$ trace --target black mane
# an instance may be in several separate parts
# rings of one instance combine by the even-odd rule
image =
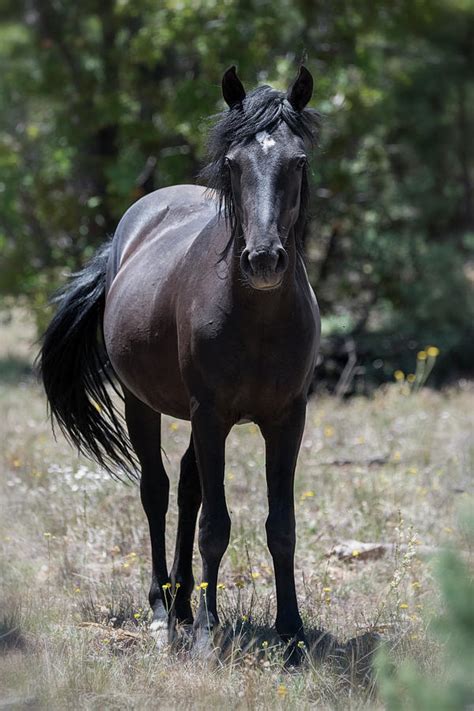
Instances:
[[[209,135],[207,150],[209,163],[200,173],[199,178],[204,181],[208,188],[217,192],[219,197],[219,211],[223,212],[231,227],[231,234],[235,234],[236,218],[232,198],[230,175],[225,165],[225,156],[231,145],[244,142],[263,130],[271,133],[284,121],[293,132],[299,136],[312,148],[317,142],[320,119],[319,113],[313,109],[305,109],[299,112],[293,109],[284,92],[278,91],[267,85],[257,88],[248,94],[242,103],[211,117],[212,126]],[[309,191],[306,169],[303,177],[300,214],[296,226],[297,237],[301,237],[305,225]]]

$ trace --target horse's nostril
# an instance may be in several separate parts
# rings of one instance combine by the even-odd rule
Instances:
[[[241,267],[243,272],[249,275],[267,275],[283,273],[287,269],[288,263],[288,256],[283,247],[278,247],[274,249],[258,249],[249,251],[246,247],[242,253],[241,258]]]
[[[251,263],[250,265],[249,253],[248,249],[244,249],[241,255],[240,262],[242,271],[247,274],[251,272],[252,270]]]
[[[286,251],[282,246],[277,249],[277,260],[275,268],[275,273],[281,273],[285,272],[288,266],[288,255]]]

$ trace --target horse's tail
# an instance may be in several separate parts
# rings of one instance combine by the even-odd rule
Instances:
[[[80,272],[73,275],[70,281],[53,299],[58,305],[57,311],[45,333],[38,359],[39,369],[46,393],[53,426],[55,421],[72,444],[96,461],[112,474],[120,477],[121,472],[134,476],[136,470],[134,456],[128,436],[122,423],[122,417],[113,402],[107,388],[110,384],[118,394],[102,337],[102,325],[105,300],[105,287],[106,271],[111,245],[109,240]]]

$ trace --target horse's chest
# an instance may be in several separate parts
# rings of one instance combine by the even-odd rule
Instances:
[[[209,323],[194,335],[194,354],[200,363],[199,376],[208,390],[212,391],[217,400],[230,407],[243,417],[250,417],[257,411],[265,411],[273,407],[283,406],[290,399],[303,390],[314,363],[315,338],[311,324],[281,327],[263,323],[256,329],[246,329],[245,324],[228,328]]]

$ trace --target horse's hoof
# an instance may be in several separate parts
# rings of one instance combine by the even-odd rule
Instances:
[[[287,646],[284,652],[284,664],[286,671],[298,671],[307,659],[306,644],[304,640],[292,640]]]
[[[212,628],[206,627],[194,628],[194,636],[191,653],[193,658],[205,661],[216,660],[217,658],[217,651],[213,642],[213,632]]]
[[[155,644],[158,651],[163,651],[169,646],[168,633],[168,625],[167,621],[160,618],[156,618],[151,621],[149,628],[151,635],[155,641]]]
[[[170,647],[172,647],[174,651],[188,651],[192,648],[193,640],[193,628],[192,624],[186,623],[181,623],[174,620],[173,624],[169,628],[169,641]]]

